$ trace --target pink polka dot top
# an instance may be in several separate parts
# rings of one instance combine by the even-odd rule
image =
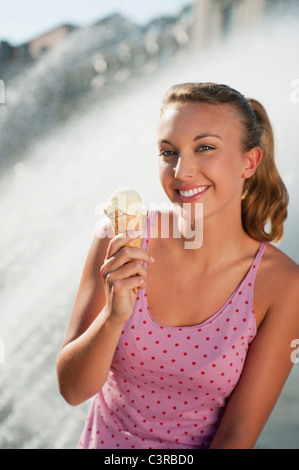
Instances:
[[[216,432],[230,396],[240,378],[249,346],[257,331],[253,305],[253,290],[256,273],[266,245],[263,241],[247,274],[225,304],[211,317],[199,325],[183,327],[165,326],[154,320],[149,310],[145,288],[139,290],[132,316],[123,329],[111,366],[107,380],[103,387],[92,400],[90,409],[77,448],[118,449],[189,449],[208,448]],[[148,230],[143,242],[143,248],[147,250],[150,234],[150,228],[154,213],[150,212],[148,220]]]

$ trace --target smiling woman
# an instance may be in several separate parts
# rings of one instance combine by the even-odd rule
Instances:
[[[159,235],[160,211],[149,211],[141,248],[125,246],[131,237],[95,237],[88,256],[68,329],[57,363],[60,392],[70,404],[75,405],[94,397],[78,446],[82,448],[143,448],[158,449],[253,448],[275,404],[294,363],[290,360],[290,344],[294,337],[299,337],[299,266],[270,243],[282,237],[288,197],[274,162],[273,134],[268,116],[261,104],[224,85],[199,83],[176,85],[166,94],[159,122],[159,176],[164,191],[176,209],[167,213],[173,223],[183,228],[179,211],[186,205],[192,209],[203,203],[203,243],[195,249],[186,249],[183,229],[181,237]],[[265,223],[270,221],[270,230],[265,232]]]
[[[227,86],[207,83],[203,84],[181,84],[172,87],[165,97],[162,105],[160,127],[164,124],[165,114],[176,116],[177,120],[179,111],[187,126],[190,122],[190,116],[185,116],[192,109],[198,126],[214,128],[220,125],[222,131],[230,143],[234,142],[244,154],[251,150],[253,155],[247,154],[247,170],[242,176],[242,221],[244,229],[250,236],[260,241],[279,241],[283,234],[283,224],[287,216],[288,194],[285,186],[276,168],[274,157],[274,139],[271,124],[265,109],[257,100],[252,99],[248,100],[238,92]],[[223,149],[223,137],[213,133],[207,132],[192,138],[192,144],[201,141],[201,145],[194,147],[194,152],[203,152],[205,160],[208,153],[209,159],[219,154],[218,150]],[[174,157],[174,152],[164,147],[172,143],[168,139],[161,138],[159,142],[162,157],[170,156]],[[239,118],[239,133],[231,127],[232,120],[227,120],[227,111],[232,115],[238,112]],[[232,168],[233,160],[231,156],[226,164]],[[269,232],[265,228],[268,221],[271,227]],[[257,155],[257,147],[261,148],[262,153]],[[207,119],[208,115],[210,120],[204,123],[199,120]],[[168,133],[170,124],[169,122],[166,130]],[[216,145],[211,145],[216,138]],[[185,192],[190,188],[184,188]],[[231,130],[231,136],[228,135]],[[221,142],[217,142],[218,138]]]

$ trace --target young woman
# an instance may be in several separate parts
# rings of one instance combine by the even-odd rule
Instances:
[[[185,228],[187,222],[177,210],[169,211],[170,226],[179,227],[181,236],[164,237],[161,231],[161,212],[148,213],[148,229],[145,234],[135,234],[144,238],[141,249],[124,246],[134,234],[124,237],[95,237],[88,256],[68,329],[57,363],[58,377],[61,393],[72,406],[94,397],[78,448],[177,448],[184,449],[207,448],[253,448],[278,398],[293,365],[291,341],[299,337],[299,266],[272,244],[281,238],[287,213],[288,194],[274,163],[274,139],[267,113],[259,101],[248,99],[228,86],[209,83],[193,83],[173,86],[164,99],[159,125],[159,176],[166,194],[175,207],[189,206],[194,229],[198,229],[198,221],[195,217],[196,204],[203,203],[202,233],[204,242],[197,248],[187,250]],[[140,288],[136,296],[133,291],[134,286]]]

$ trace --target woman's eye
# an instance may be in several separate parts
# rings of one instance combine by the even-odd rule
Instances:
[[[159,155],[160,156],[166,158],[177,156],[179,154],[175,151],[170,149],[164,149],[163,151],[162,149]],[[216,149],[215,148],[209,145],[202,145],[196,149],[196,151],[201,152],[206,152],[212,150]]]
[[[176,155],[176,152],[172,150],[162,150],[159,155],[163,157],[170,157]]]
[[[198,150],[198,151],[202,152],[211,150],[215,150],[213,149],[215,148],[208,145],[203,145],[199,147]]]

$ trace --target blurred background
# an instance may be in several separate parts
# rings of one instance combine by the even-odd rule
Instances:
[[[162,0],[143,2],[135,0],[86,1],[54,0],[47,2],[9,0],[1,5],[0,26],[0,370],[0,448],[75,448],[83,426],[89,402],[72,409],[59,395],[56,377],[56,358],[68,324],[85,260],[99,217],[96,209],[117,186],[130,186],[139,191],[146,204],[166,202],[157,175],[156,129],[163,95],[172,84],[184,81],[213,81],[229,84],[248,96],[257,98],[266,106],[275,130],[277,165],[290,193],[289,216],[280,248],[299,263],[298,236],[299,229],[298,188],[299,58],[299,2],[284,0]],[[257,448],[299,448],[299,365],[295,364],[278,403],[257,444]]]

